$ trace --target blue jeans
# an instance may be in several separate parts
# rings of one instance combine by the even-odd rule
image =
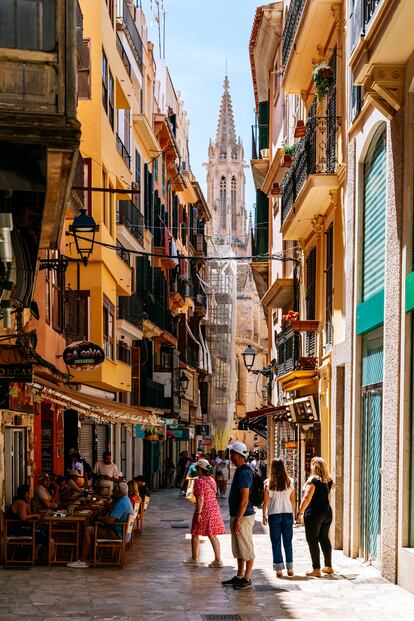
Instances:
[[[268,516],[268,521],[273,554],[273,569],[277,571],[285,569],[283,560],[281,543],[283,538],[283,544],[285,555],[287,569],[293,569],[293,551],[292,547],[293,531],[293,513],[281,513],[279,514],[272,514]]]

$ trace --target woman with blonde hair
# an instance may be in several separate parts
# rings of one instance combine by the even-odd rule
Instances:
[[[271,465],[270,478],[264,482],[263,525],[269,524],[269,530],[273,554],[273,568],[276,572],[276,576],[279,578],[283,577],[283,573],[284,565],[282,553],[282,539],[285,555],[287,574],[290,577],[294,575],[293,568],[293,551],[292,547],[293,531],[293,516],[295,504],[295,493],[293,480],[288,477],[284,463],[282,459],[274,459]]]
[[[332,521],[332,511],[329,499],[330,492],[335,486],[324,459],[320,457],[315,457],[311,459],[310,474],[305,486],[305,493],[297,514],[296,523],[300,524],[304,520],[306,537],[312,561],[312,570],[306,573],[307,576],[320,577],[322,572],[326,574],[333,574],[332,561],[332,548],[329,536],[329,531]],[[320,562],[320,548],[322,549],[325,565],[321,571]]]

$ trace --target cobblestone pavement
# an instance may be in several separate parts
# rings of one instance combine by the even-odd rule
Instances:
[[[229,535],[221,537],[224,569],[211,569],[206,566],[212,558],[211,547],[207,540],[201,545],[203,566],[199,568],[186,567],[181,562],[189,553],[190,542],[187,534],[193,508],[184,498],[179,498],[175,490],[154,493],[145,520],[143,536],[128,554],[124,570],[108,569],[75,569],[38,567],[28,570],[0,570],[0,621],[15,619],[26,621],[128,621],[134,620],[169,621],[263,621],[295,619],[326,621],[371,620],[414,621],[414,596],[382,579],[375,569],[343,556],[339,551],[334,554],[335,576],[306,579],[303,574],[310,568],[309,558],[303,528],[296,529],[294,548],[296,578],[276,579],[272,569],[270,544],[267,530],[262,526],[258,512],[255,530],[256,562],[253,577],[254,589],[243,592],[221,587],[221,580],[234,575]],[[227,501],[220,500],[227,526]]]

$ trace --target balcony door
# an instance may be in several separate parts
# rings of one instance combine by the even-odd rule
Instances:
[[[27,484],[26,443],[26,428],[6,427],[4,434],[4,469],[5,491],[5,505],[8,506],[10,505],[19,485]]]

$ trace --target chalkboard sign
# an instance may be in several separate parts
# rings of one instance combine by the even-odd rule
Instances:
[[[51,473],[53,469],[53,424],[51,420],[42,420],[41,433],[41,454],[42,472]]]

